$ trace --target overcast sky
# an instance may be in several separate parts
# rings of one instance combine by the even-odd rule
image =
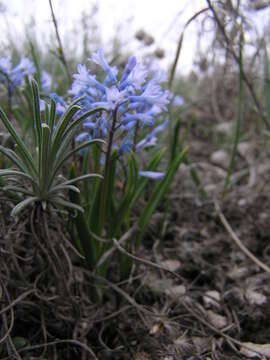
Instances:
[[[74,28],[74,24],[80,19],[82,12],[89,14],[94,4],[98,4],[98,11],[95,18],[102,40],[104,46],[109,48],[112,37],[116,33],[127,45],[128,50],[136,50],[136,55],[140,56],[139,43],[134,40],[134,35],[137,30],[141,29],[145,30],[155,37],[156,42],[153,48],[157,47],[164,48],[166,52],[166,59],[162,61],[166,65],[170,64],[173,60],[177,41],[185,23],[194,13],[206,6],[206,0],[98,0],[53,0],[53,3],[60,30],[61,36],[67,38],[70,31]],[[6,16],[10,28],[17,28],[17,34],[23,33],[23,26],[29,23],[32,14],[35,18],[38,27],[43,33],[47,27],[53,29],[51,21],[49,4],[48,0],[3,0],[1,1],[6,7],[8,16]],[[180,65],[183,72],[185,72],[191,68],[197,45],[197,29],[194,23],[188,30],[183,46]],[[264,24],[269,23],[269,14],[262,16],[258,13],[256,17],[258,24]],[[0,21],[0,31],[3,34],[7,25],[5,21]]]

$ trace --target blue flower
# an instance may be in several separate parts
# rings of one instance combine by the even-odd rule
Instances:
[[[118,151],[120,155],[122,155],[126,153],[130,153],[130,152],[132,148],[133,142],[132,144],[132,139],[128,136],[126,137],[125,137],[119,147]]]
[[[99,65],[106,73],[109,79],[112,83],[116,83],[117,81],[116,77],[118,72],[118,71],[115,67],[111,67],[105,59],[103,49],[99,49],[96,53],[93,54],[91,60],[95,63]]]
[[[55,101],[56,105],[56,113],[59,117],[60,116],[65,112],[67,106],[65,102],[62,97],[56,94],[57,93],[53,93],[49,95],[51,99],[52,98]],[[40,100],[40,111],[44,111],[45,109],[45,101],[41,99]]]
[[[7,58],[1,58],[0,61],[0,82],[4,82],[8,79],[11,92],[15,91],[14,90],[15,86],[19,86],[22,85],[25,76],[32,76],[35,72],[36,70],[34,65],[28,58],[24,57],[22,57],[17,65],[12,69],[12,65],[11,62],[10,57],[5,57]]]
[[[57,94],[55,93],[51,93],[50,96],[56,103],[56,112],[60,117],[65,111],[67,106],[63,98]]]
[[[123,83],[121,84],[121,88],[129,86],[132,88],[134,88],[136,90],[141,90],[144,83],[145,83],[148,73],[146,68],[142,65],[138,63],[137,63],[132,70]]]
[[[7,58],[0,58],[0,71],[5,74],[10,74],[12,66],[11,63],[10,57],[5,57]]]
[[[120,92],[116,86],[112,86],[111,88],[106,87],[106,99],[105,106],[106,106],[108,110],[113,110],[126,100],[126,90],[121,91]]]
[[[156,83],[156,81],[149,81],[141,95],[137,95],[133,96],[130,97],[130,100],[136,104],[143,103],[145,103],[149,105],[154,105],[158,106],[161,110],[166,110],[167,106],[169,103],[169,92],[167,91],[164,92],[159,84]]]
[[[43,91],[44,92],[48,94],[49,93],[50,93],[52,86],[52,78],[50,74],[48,74],[44,69],[41,74],[41,87]]]
[[[117,114],[114,125],[114,145],[118,147],[122,153],[128,152],[132,148],[131,144],[136,144],[140,137],[140,130],[146,126],[153,128],[158,121],[161,113],[167,110],[167,106],[169,102],[169,92],[161,88],[162,74],[160,73],[151,74],[146,67],[138,63],[134,55],[129,58],[122,75],[118,76],[118,71],[116,67],[109,65],[104,56],[102,48],[92,55],[91,61],[100,66],[105,73],[102,82],[98,81],[88,68],[84,65],[78,65],[77,74],[73,75],[73,83],[69,92],[75,99],[81,96],[85,97],[78,103],[82,108],[81,113],[99,106],[104,108],[108,111],[97,113],[86,120],[83,126],[86,131],[87,128],[93,138],[105,138],[110,133],[113,119],[116,112]],[[144,143],[154,143],[153,136]],[[139,138],[133,139],[134,136]]]
[[[122,75],[121,82],[122,84],[125,81],[132,71],[136,65],[137,61],[136,62],[136,58],[135,56],[131,56],[128,60],[128,62],[125,67],[124,71]]]
[[[156,145],[157,139],[157,134],[165,129],[168,125],[168,120],[166,120],[155,128],[143,139],[136,145],[136,151],[138,151],[147,147]]]
[[[162,179],[165,175],[163,172],[146,171],[145,171],[139,171],[139,176],[151,178],[151,179],[158,180]]]
[[[87,132],[83,132],[81,133],[77,136],[75,140],[79,142],[81,142],[91,140],[91,137],[89,133]]]
[[[34,64],[27,58],[23,56],[20,60],[18,64],[13,68],[10,74],[11,82],[12,80],[13,85],[18,86],[20,86],[21,85],[23,81],[25,76],[30,76],[34,74],[36,70]]]

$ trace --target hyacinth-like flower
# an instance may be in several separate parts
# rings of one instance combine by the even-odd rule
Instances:
[[[59,116],[61,116],[65,111],[67,107],[67,105],[62,97],[56,94],[56,93],[55,93],[48,94],[48,97],[54,100],[56,104],[56,114]],[[41,99],[40,100],[40,111],[44,111],[45,109],[45,101]]]
[[[50,74],[44,70],[43,70],[41,74],[41,88],[44,93],[49,94],[51,92],[52,88],[52,78]]]
[[[43,70],[41,74],[41,85],[42,93],[48,97],[54,100],[56,104],[56,112],[58,116],[61,116],[65,111],[67,107],[67,105],[63,98],[54,92],[52,92],[53,84],[51,75],[44,70]],[[40,100],[40,111],[44,111],[45,109],[45,101],[41,99]]]
[[[10,89],[13,93],[14,88],[23,84],[25,75],[26,76],[32,76],[36,71],[35,67],[32,61],[31,61],[27,58],[23,56],[18,63],[13,69],[10,57],[2,58],[0,60],[0,82],[4,82],[8,81],[9,83]]]
[[[156,134],[166,126],[166,121],[157,131],[153,130],[156,124],[158,116],[167,109],[169,101],[169,91],[161,88],[161,77],[159,71],[153,75],[143,65],[139,64],[134,56],[130,57],[121,75],[115,66],[111,66],[106,60],[102,48],[92,55],[90,61],[98,65],[104,73],[103,81],[99,81],[85,65],[78,65],[77,72],[73,77],[74,79],[72,86],[69,92],[74,98],[84,96],[80,103],[84,111],[100,106],[108,110],[86,120],[83,126],[85,131],[76,138],[79,141],[86,138],[88,132],[91,138],[106,138],[112,129],[114,133],[114,145],[119,147],[119,154],[128,152],[132,149],[135,151],[154,143],[153,142],[156,138]],[[150,127],[150,134],[142,141],[138,131],[139,130],[146,127]]]
[[[177,95],[173,97],[172,104],[173,107],[180,107],[184,105],[184,101],[183,97],[179,96],[181,95]]]
[[[11,62],[10,57],[6,57],[8,58],[0,58],[0,81],[2,82],[4,79],[5,75],[10,75],[12,69],[12,65]]]

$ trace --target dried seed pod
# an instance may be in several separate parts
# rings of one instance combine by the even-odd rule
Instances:
[[[154,53],[155,56],[160,59],[164,58],[165,54],[165,51],[161,48],[157,48]]]
[[[144,44],[147,46],[149,46],[153,44],[154,42],[155,41],[153,36],[146,34],[144,38]]]
[[[135,38],[140,41],[144,41],[145,37],[147,36],[146,32],[142,29],[138,30],[135,34]]]

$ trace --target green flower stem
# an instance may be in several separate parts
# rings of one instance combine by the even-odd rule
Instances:
[[[137,121],[135,126],[135,130],[133,139],[133,143],[132,150],[134,154],[135,154],[137,142],[137,139],[139,127],[139,121]]]
[[[105,221],[105,213],[108,194],[109,178],[110,174],[111,162],[111,156],[113,141],[114,133],[117,120],[117,114],[118,108],[116,107],[113,112],[112,117],[112,125],[109,134],[109,139],[106,154],[105,165],[104,176],[103,187],[101,195],[100,215],[99,218],[98,234],[100,235]]]

